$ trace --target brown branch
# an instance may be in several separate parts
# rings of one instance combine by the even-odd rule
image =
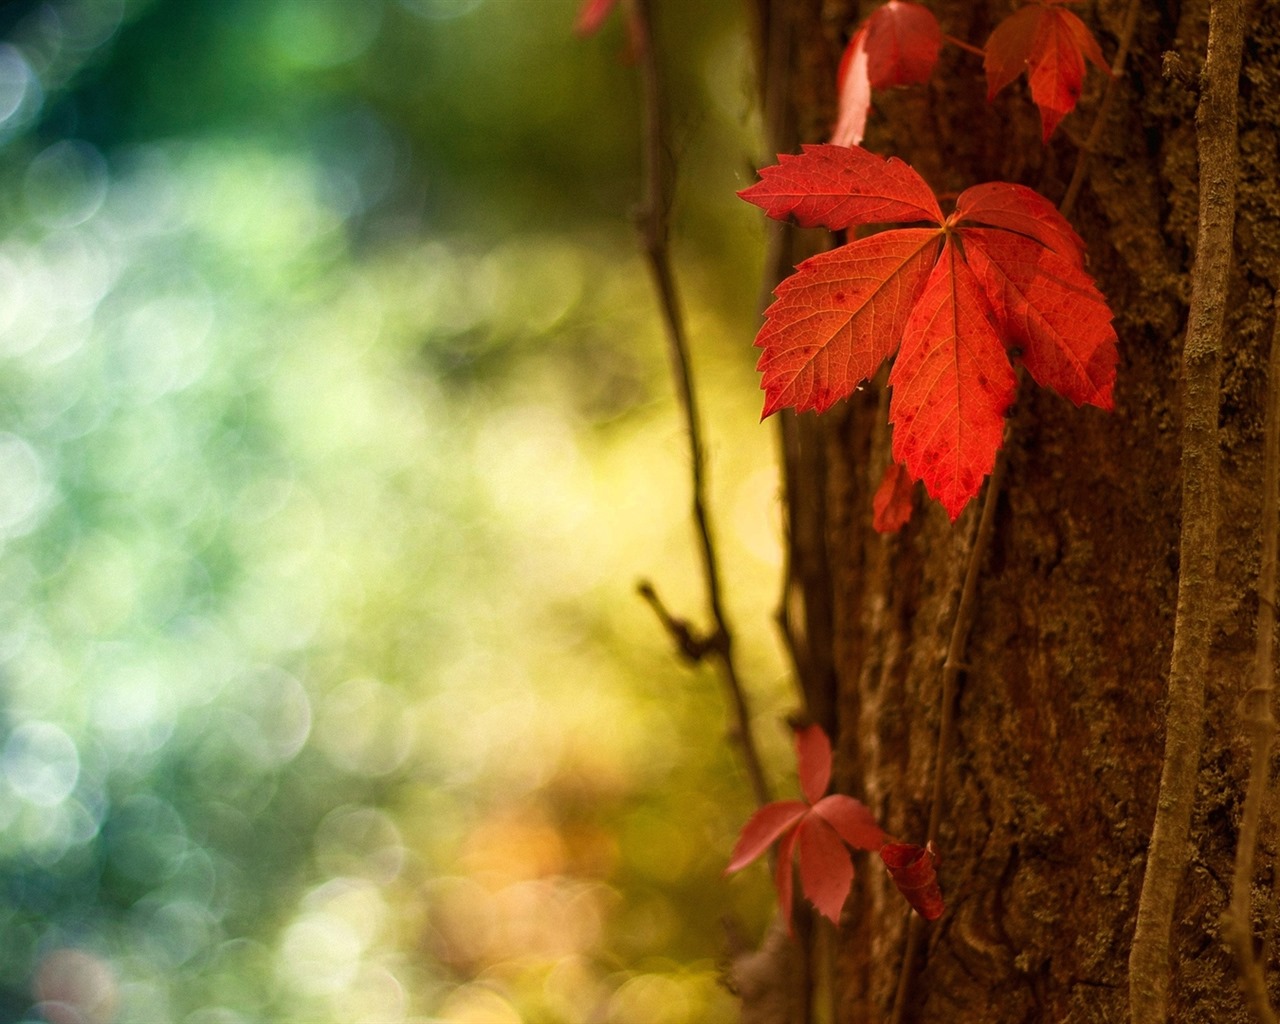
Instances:
[[[1138,15],[1141,9],[1141,0],[1131,0],[1122,28],[1116,53],[1111,68],[1111,76],[1105,88],[1104,94],[1086,140],[1078,152],[1075,167],[1065,195],[1059,207],[1061,213],[1067,217],[1073,208],[1083,182],[1088,163],[1098,143],[1117,92],[1117,84],[1123,72],[1135,32]]]
[[[1244,698],[1241,716],[1251,742],[1251,764],[1237,845],[1230,906],[1223,919],[1224,930],[1233,949],[1246,999],[1258,1020],[1268,1024],[1278,1021],[1267,992],[1263,965],[1255,954],[1250,899],[1261,812],[1268,784],[1269,757],[1277,726],[1271,703],[1274,688],[1273,643],[1276,616],[1275,603],[1277,567],[1277,521],[1280,516],[1280,348],[1280,292],[1276,292],[1275,319],[1268,370],[1268,389],[1264,431],[1263,508],[1260,522],[1261,554],[1257,594],[1259,603],[1252,685]]]
[[[702,635],[686,620],[672,614],[661,599],[650,581],[642,580],[637,583],[637,593],[651,608],[661,624],[671,638],[679,653],[691,664],[699,664],[718,647],[718,634]]]
[[[1132,1024],[1164,1024],[1168,1013],[1170,935],[1179,887],[1189,855],[1189,835],[1203,733],[1205,687],[1217,594],[1216,577],[1220,448],[1218,433],[1222,337],[1232,258],[1237,154],[1237,98],[1244,24],[1244,0],[1210,0],[1208,46],[1196,119],[1200,162],[1199,219],[1187,335],[1183,351],[1182,508],[1179,581],[1170,672],[1165,751],[1151,839],[1129,961],[1129,999]]]
[[[723,602],[717,553],[707,508],[705,456],[698,400],[692,373],[685,324],[671,265],[669,243],[670,180],[664,169],[667,140],[662,80],[653,42],[651,0],[632,0],[632,37],[642,89],[644,132],[643,161],[643,201],[637,217],[648,264],[663,314],[673,377],[689,440],[692,489],[692,515],[699,544],[709,614],[713,623],[706,654],[717,662],[736,724],[733,731],[756,802],[761,805],[769,801],[769,790],[753,733],[750,709],[733,654],[732,634]],[[668,615],[663,621],[677,622]]]

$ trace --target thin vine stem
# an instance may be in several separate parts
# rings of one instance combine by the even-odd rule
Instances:
[[[995,513],[1007,466],[1007,447],[1010,431],[1006,428],[1006,436],[986,486],[980,519],[966,563],[965,575],[942,673],[940,720],[934,756],[932,795],[927,831],[927,843],[936,844],[941,826],[945,794],[945,767],[955,729],[955,708],[960,673],[964,670],[964,659],[969,635],[976,615],[978,586],[982,567],[994,533]],[[912,912],[890,1020],[891,1024],[901,1024],[905,1016],[911,981],[925,931],[925,920]]]
[[[1275,297],[1275,321],[1268,367],[1268,388],[1264,430],[1263,507],[1260,521],[1261,553],[1257,594],[1259,603],[1252,684],[1244,697],[1241,717],[1251,744],[1251,760],[1240,829],[1237,841],[1230,906],[1224,917],[1224,930],[1233,949],[1245,997],[1258,1020],[1266,1024],[1276,1024],[1277,1018],[1267,993],[1263,963],[1255,956],[1251,906],[1251,892],[1262,807],[1267,790],[1269,759],[1277,725],[1272,705],[1274,686],[1273,639],[1276,621],[1277,548],[1280,513],[1280,291]]]
[[[1170,943],[1178,891],[1189,854],[1189,834],[1203,736],[1205,689],[1217,596],[1216,566],[1218,545],[1220,448],[1218,433],[1222,340],[1232,258],[1237,154],[1237,101],[1244,28],[1244,0],[1210,0],[1207,51],[1196,118],[1200,168],[1198,230],[1186,342],[1183,351],[1182,502],[1179,579],[1170,670],[1165,749],[1152,832],[1129,960],[1129,1004],[1132,1024],[1164,1024],[1168,1017]]]
[[[1136,29],[1138,17],[1142,7],[1141,0],[1131,0],[1120,34],[1116,53],[1111,66],[1111,73],[1088,136],[1078,152],[1075,167],[1059,210],[1066,217],[1073,208],[1084,180],[1088,164],[1100,138],[1117,92],[1117,84],[1123,74]]]
[[[768,785],[754,736],[750,707],[733,652],[733,635],[724,605],[718,557],[708,510],[705,456],[698,397],[691,366],[685,322],[670,258],[669,213],[672,203],[670,179],[664,170],[664,158],[668,150],[663,84],[653,40],[651,0],[631,0],[632,40],[642,92],[643,124],[643,199],[637,218],[644,245],[644,251],[662,311],[673,378],[688,437],[692,488],[692,515],[701,558],[708,610],[712,621],[711,633],[703,639],[705,654],[717,663],[734,720],[733,732],[755,800],[761,806],[771,799]],[[650,604],[659,608],[652,585],[641,584],[653,597]],[[678,619],[660,615],[667,628]]]
[[[981,57],[985,57],[985,51],[981,48],[974,45],[960,38],[944,33],[942,37],[945,41],[963,50]]]

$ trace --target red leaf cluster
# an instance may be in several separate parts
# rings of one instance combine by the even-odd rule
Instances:
[[[895,426],[891,453],[955,519],[980,489],[1002,442],[1004,412],[1013,401],[1016,382],[1009,353],[1015,349],[1034,380],[1076,402],[1110,409],[1117,357],[1111,311],[1084,268],[1084,244],[1050,202],[1025,186],[996,182],[965,189],[950,215],[944,215],[931,189],[908,164],[854,147],[818,144],[761,171],[761,181],[738,194],[773,217],[834,230],[895,222],[924,222],[927,226],[880,231],[809,259],[779,285],[756,341],[767,416],[784,407],[822,412],[869,379],[892,356],[890,420]]]
[[[1043,0],[1023,7],[1000,23],[990,36],[984,51],[984,66],[988,77],[988,101],[1025,70],[1027,74],[1032,98],[1040,110],[1044,141],[1048,139],[1062,118],[1074,108],[1082,90],[1086,58],[1106,74],[1111,74],[1096,39],[1080,18],[1060,5],[1064,0]]]
[[[914,909],[931,921],[943,912],[943,902],[934,871],[935,860],[930,846],[926,860],[924,848],[896,843],[879,827],[869,809],[856,799],[840,794],[824,795],[830,783],[832,754],[829,739],[820,727],[813,725],[796,732],[797,765],[804,801],[780,801],[763,806],[745,823],[725,874],[742,869],[762,855],[775,842],[779,842],[775,881],[782,915],[790,925],[793,905],[793,863],[798,850],[799,874],[804,893],[821,914],[836,924],[851,887],[855,870],[847,847],[879,851],[893,881]]]
[[[1033,0],[997,25],[982,51],[988,82],[988,100],[1026,70],[1033,100],[1040,109],[1045,141],[1077,101],[1084,81],[1086,59],[1110,75],[1097,40],[1077,16],[1060,5],[1069,0]],[[926,82],[932,74],[944,37],[935,18],[927,8],[907,0],[890,0],[867,18],[851,37],[842,58],[837,81],[839,100],[837,122],[830,141],[840,145],[858,145],[863,139],[873,89]]]
[[[775,878],[782,915],[790,923],[792,904],[792,860],[798,846],[801,883],[808,898],[822,914],[835,922],[851,887],[854,871],[845,843],[858,849],[877,850],[890,838],[880,828],[867,807],[851,797],[836,794],[823,797],[831,778],[831,745],[825,733],[817,726],[811,726],[796,733],[797,762],[804,801],[773,802],[758,810],[744,826],[725,873],[739,870],[762,855],[775,841],[781,840]]]

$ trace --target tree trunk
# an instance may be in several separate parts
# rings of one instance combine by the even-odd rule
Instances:
[[[1127,965],[1164,751],[1164,714],[1179,566],[1181,371],[1198,203],[1195,109],[1206,44],[1208,0],[1142,0],[1132,49],[1071,219],[1087,244],[1090,270],[1115,311],[1121,354],[1113,413],[1079,408],[1023,379],[1011,420],[1008,461],[956,706],[956,734],[945,764],[939,871],[948,911],[925,930],[901,1020],[980,1024],[1123,1021],[1128,1017]],[[954,523],[918,490],[914,519],[896,536],[872,532],[871,499],[890,454],[883,376],[822,417],[780,415],[789,521],[789,584],[783,612],[807,711],[835,740],[837,788],[862,798],[902,841],[923,842],[929,816],[942,670],[980,501]],[[1240,85],[1238,209],[1222,371],[1222,525],[1205,733],[1189,858],[1174,912],[1170,1020],[1219,1024],[1247,1019],[1218,919],[1227,906],[1246,761],[1237,705],[1248,684],[1256,617],[1263,404],[1275,289],[1280,283],[1280,20],[1262,4],[1250,21]],[[867,147],[909,161],[943,196],[991,179],[1027,183],[1055,202],[1062,198],[1105,87],[1105,76],[1090,70],[1080,103],[1046,147],[1023,81],[987,104],[980,58],[947,45],[930,85],[877,95]],[[773,941],[761,952],[790,974],[768,1006],[744,986],[745,1020],[883,1022],[892,1013],[909,915],[878,863],[863,859],[839,929],[804,927],[799,951]],[[766,113],[773,149],[784,153],[830,134],[837,61],[851,29],[869,11],[848,0],[757,0]],[[945,32],[978,45],[1012,8],[1008,0],[932,0]],[[1279,914],[1271,892],[1278,836],[1274,819],[1263,828],[1254,904],[1265,923]],[[1099,0],[1078,9],[1112,58],[1129,0]],[[832,241],[818,232],[778,231],[775,274]]]

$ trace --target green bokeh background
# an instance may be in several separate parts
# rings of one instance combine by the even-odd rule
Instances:
[[[672,608],[699,616],[703,600],[689,524],[685,440],[667,379],[663,336],[629,219],[638,192],[637,91],[619,16],[592,40],[574,38],[575,0],[47,0],[0,7],[0,894],[0,1021],[234,1024],[261,1021],[668,1024],[733,1020],[733,1000],[716,982],[727,913],[757,930],[770,912],[765,870],[720,877],[735,833],[752,809],[714,675],[680,665],[633,585],[652,577]],[[786,771],[788,686],[769,615],[778,588],[780,513],[772,431],[761,425],[752,346],[763,228],[735,195],[758,158],[747,31],[737,4],[670,5],[660,38],[672,85],[677,257],[709,427],[714,508],[741,653],[771,771]]]

